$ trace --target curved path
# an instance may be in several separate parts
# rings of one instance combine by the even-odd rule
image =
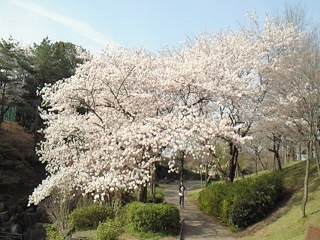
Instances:
[[[203,213],[193,204],[185,197],[185,204],[184,208],[180,208],[180,215],[183,220],[184,218],[185,225],[183,235],[183,239],[190,239],[205,240],[209,239],[226,240],[234,240],[236,239],[231,232],[217,221],[208,216]],[[179,182],[176,183],[165,185],[164,196],[167,203],[173,204],[179,207],[179,199],[178,192]],[[189,181],[185,182],[187,190],[194,188],[200,183],[197,181]]]

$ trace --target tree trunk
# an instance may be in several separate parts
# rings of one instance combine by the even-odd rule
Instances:
[[[288,162],[287,151],[287,144],[284,148],[284,163],[286,164]]]
[[[302,147],[300,143],[299,148],[299,159],[301,162],[302,158]]]
[[[314,142],[315,154],[316,156],[315,157],[317,168],[318,175],[320,178],[320,172],[319,157],[318,144],[320,144],[319,141],[315,140]]]
[[[1,99],[0,103],[1,101],[0,117],[0,130],[2,125],[2,124],[4,120],[5,108],[5,102],[6,104],[5,98],[6,84],[4,81],[2,88]]]
[[[260,155],[258,159],[262,168],[262,170],[267,170],[267,168],[263,163],[260,157]]]
[[[236,146],[234,144],[230,143],[229,146],[230,146],[230,150],[231,158],[229,162],[229,170],[228,175],[226,181],[229,182],[233,182],[235,177],[236,167],[237,169],[238,154],[238,150]]]
[[[294,146],[290,146],[289,153],[289,158],[291,155],[291,159],[294,161],[296,161],[297,160],[296,155],[296,148]]]
[[[278,150],[275,154],[275,157],[277,161],[279,171],[280,170],[282,170],[282,166],[280,156]]]
[[[208,166],[208,162],[206,162],[205,169],[205,175],[206,185],[207,187],[208,180],[208,176],[209,176],[208,172],[209,170]]]
[[[278,168],[280,170],[282,170],[282,168],[280,156],[279,152],[280,150],[281,139],[281,135],[277,135],[273,134],[274,142],[274,155],[277,162]]]
[[[308,199],[308,182],[309,178],[310,160],[310,142],[308,145],[308,155],[306,161],[306,167],[304,183],[304,190],[302,202],[301,207],[301,213],[302,217],[306,217],[306,213],[305,212],[306,206]]]
[[[150,192],[152,196],[152,197],[154,203],[156,202],[155,193],[155,183],[156,167],[156,163],[152,163],[150,171],[151,172],[150,187]]]
[[[255,172],[257,175],[258,171],[258,159],[257,158],[253,159],[255,160]]]
[[[277,164],[279,170],[282,170],[282,167],[280,155],[279,150],[280,152],[281,139],[281,135],[276,135],[274,132],[272,135],[272,138],[270,138],[273,142],[273,149],[268,148],[269,151],[273,152],[274,156],[274,167],[272,168],[276,169],[275,165]]]
[[[306,217],[306,215],[305,210],[308,198],[308,187],[309,171],[310,161],[308,158],[306,161],[306,169],[304,183],[304,192],[302,202],[301,209],[301,213],[302,217]]]
[[[137,201],[142,202],[147,202],[147,187],[142,185],[140,185],[138,191]]]
[[[256,174],[258,171],[258,163],[260,163],[262,170],[266,170],[266,167],[263,163],[260,156],[261,151],[259,151],[257,147],[253,150],[255,150],[255,157],[256,155],[255,159],[256,167],[255,165],[256,170]]]
[[[181,170],[180,181],[184,181],[184,165],[185,155],[183,151],[182,153],[181,156],[182,154],[181,163]]]

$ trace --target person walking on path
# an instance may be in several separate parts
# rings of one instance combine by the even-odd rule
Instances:
[[[186,189],[183,183],[183,181],[180,182],[179,190],[179,194],[180,202],[179,200],[180,207],[182,207],[183,209],[184,205],[184,200]]]
[[[184,200],[184,208],[180,208],[180,215],[181,219],[183,219],[185,224],[183,228],[182,235],[180,239],[187,240],[237,240],[235,234],[231,233],[226,227],[222,226],[220,222],[208,216],[200,211],[195,204],[191,203],[186,196]],[[168,203],[178,207],[179,197],[177,193],[177,183],[172,184],[168,184],[162,185],[165,187],[164,194],[165,201]],[[182,183],[188,190],[196,188],[201,186],[199,181],[187,181]]]

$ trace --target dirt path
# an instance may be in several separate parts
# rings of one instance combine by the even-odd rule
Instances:
[[[185,207],[180,209],[180,214],[182,219],[184,219],[185,226],[183,234],[183,239],[189,240],[194,239],[201,240],[212,239],[223,240],[234,240],[236,239],[230,231],[223,226],[218,222],[210,217],[204,214],[193,204],[186,198],[185,201]],[[164,192],[165,199],[167,203],[173,204],[179,207],[178,184],[180,183],[175,183],[166,185],[167,188]],[[187,190],[192,188],[199,184],[197,181],[189,181],[185,183]]]

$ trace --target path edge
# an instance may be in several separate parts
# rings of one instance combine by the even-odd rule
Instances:
[[[181,222],[180,235],[179,240],[183,240],[183,239],[184,233],[183,235],[185,227],[185,222],[183,218],[181,218]]]

